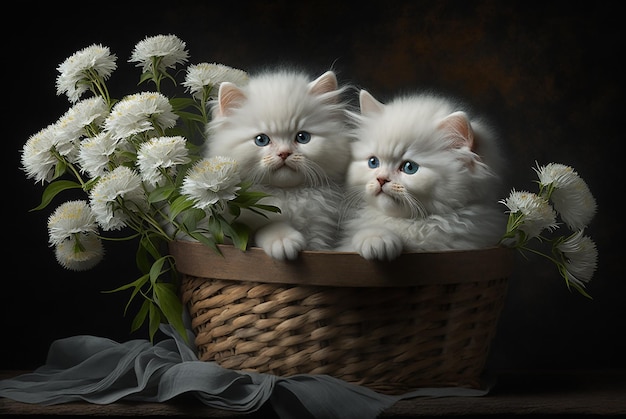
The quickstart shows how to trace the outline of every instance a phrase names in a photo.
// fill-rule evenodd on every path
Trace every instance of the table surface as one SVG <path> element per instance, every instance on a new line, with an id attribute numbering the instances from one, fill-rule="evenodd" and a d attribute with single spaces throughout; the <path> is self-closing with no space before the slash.
<path id="1" fill-rule="evenodd" d="M 488 395 L 481 397 L 418 398 L 400 401 L 381 414 L 381 418 L 467 417 L 539 416 L 566 417 L 610 416 L 617 417 L 626 417 L 626 370 L 605 370 L 601 371 L 514 371 L 502 372 L 497 375 L 497 383 Z M 49 406 L 26 404 L 0 397 L 0 415 L 25 416 L 142 417 L 176 417 L 197 418 L 201 417 L 228 418 L 268 418 L 277 417 L 268 405 L 257 412 L 245 414 L 206 407 L 191 395 L 184 395 L 165 403 L 153 403 L 121 401 L 106 405 L 98 405 L 80 402 Z M 0 371 L 0 378 L 7 378 L 21 374 L 26 371 Z"/>

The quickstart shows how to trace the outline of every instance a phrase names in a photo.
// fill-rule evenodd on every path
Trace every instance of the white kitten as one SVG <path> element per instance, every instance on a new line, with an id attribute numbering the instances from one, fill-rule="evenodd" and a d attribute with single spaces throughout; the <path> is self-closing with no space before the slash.
<path id="1" fill-rule="evenodd" d="M 453 101 L 439 96 L 427 94 L 399 97 L 388 104 L 382 104 L 363 89 L 360 93 L 360 115 L 356 114 L 356 140 L 352 145 L 352 160 L 348 170 L 346 183 L 349 192 L 345 217 L 344 236 L 338 249 L 358 252 L 366 259 L 392 260 L 404 251 L 428 251 L 482 248 L 496 245 L 505 230 L 506 217 L 498 204 L 500 180 L 498 173 L 503 163 L 494 134 L 482 120 L 473 119 Z"/>
<path id="2" fill-rule="evenodd" d="M 253 189 L 269 193 L 271 198 L 265 198 L 260 202 L 280 207 L 281 214 L 268 214 L 269 219 L 252 213 L 244 214 L 240 219 L 254 230 L 253 242 L 274 259 L 294 259 L 304 249 L 328 249 L 334 247 L 338 237 L 338 211 L 345 171 L 350 160 L 350 150 L 346 108 L 340 97 L 346 88 L 339 87 L 335 73 L 330 70 L 314 80 L 299 71 L 282 69 L 267 72 L 251 77 L 247 85 L 239 87 L 231 83 L 221 83 L 218 98 L 214 105 L 212 120 L 207 127 L 207 146 L 205 154 L 228 156 L 238 161 L 244 178 L 253 182 Z"/>

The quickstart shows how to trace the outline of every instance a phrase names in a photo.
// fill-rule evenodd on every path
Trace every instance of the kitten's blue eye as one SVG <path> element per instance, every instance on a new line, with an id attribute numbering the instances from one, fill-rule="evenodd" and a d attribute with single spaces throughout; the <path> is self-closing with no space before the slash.
<path id="1" fill-rule="evenodd" d="M 302 144 L 306 144 L 306 143 L 310 142 L 311 138 L 311 134 L 305 131 L 301 131 L 296 134 L 296 136 L 295 141 Z"/>
<path id="2" fill-rule="evenodd" d="M 255 144 L 260 147 L 262 147 L 267 146 L 270 142 L 270 137 L 265 134 L 258 134 L 254 139 Z"/>
<path id="3" fill-rule="evenodd" d="M 378 158 L 374 156 L 372 157 L 370 157 L 368 161 L 368 166 L 371 168 L 375 168 L 379 167 L 380 163 Z"/>
<path id="4" fill-rule="evenodd" d="M 418 171 L 419 167 L 420 166 L 416 163 L 408 160 L 403 163 L 401 170 L 407 174 L 414 174 Z"/>

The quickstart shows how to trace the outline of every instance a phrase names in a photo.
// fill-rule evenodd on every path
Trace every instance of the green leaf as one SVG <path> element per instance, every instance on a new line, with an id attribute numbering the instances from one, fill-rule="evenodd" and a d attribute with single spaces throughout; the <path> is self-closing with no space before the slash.
<path id="1" fill-rule="evenodd" d="M 142 241 L 140 240 L 135 257 L 135 261 L 137 268 L 138 266 L 139 271 L 149 276 L 148 274 L 152 265 L 152 260 L 148 251 L 143 245 L 142 247 Z"/>
<path id="2" fill-rule="evenodd" d="M 166 72 L 164 72 L 162 73 L 164 77 L 172 81 L 175 87 L 177 84 L 175 78 L 173 76 Z"/>
<path id="3" fill-rule="evenodd" d="M 158 244 L 160 241 L 159 237 L 154 235 L 146 234 L 141 236 L 135 258 L 136 265 L 142 273 L 149 273 L 155 260 L 161 257 Z M 155 245 L 154 241 L 158 242 Z"/>
<path id="4" fill-rule="evenodd" d="M 142 287 L 147 283 L 149 279 L 149 275 L 145 274 L 136 280 L 130 283 L 121 286 L 115 289 L 101 292 L 106 293 L 110 293 L 117 292 L 131 288 L 134 288 L 127 302 L 124 311 L 125 315 L 131 303 L 136 296 L 141 290 Z"/>
<path id="5" fill-rule="evenodd" d="M 234 222 L 229 225 L 230 229 L 230 234 L 229 236 L 233 242 L 233 245 L 244 252 L 247 248 L 250 233 L 250 229 L 247 225 L 240 223 Z"/>
<path id="6" fill-rule="evenodd" d="M 161 246 L 163 243 L 163 238 L 157 234 L 153 233 L 151 234 L 147 234 L 143 235 L 140 241 L 140 247 L 146 250 L 154 260 L 161 258 Z"/>
<path id="7" fill-rule="evenodd" d="M 66 173 L 67 169 L 67 164 L 65 160 L 58 160 L 58 162 L 55 167 L 54 176 L 53 174 L 53 179 L 57 179 Z"/>
<path id="8" fill-rule="evenodd" d="M 264 212 L 257 209 L 255 208 L 257 207 L 248 207 L 250 208 L 246 208 L 250 211 L 266 218 L 268 218 L 268 215 Z M 270 208 L 268 209 L 264 209 L 265 211 L 274 212 L 280 213 L 281 211 L 278 207 L 268 206 L 266 206 Z"/>
<path id="9" fill-rule="evenodd" d="M 192 161 L 181 167 L 180 173 L 187 173 L 187 170 L 197 162 L 197 161 L 202 160 L 203 156 L 203 152 L 204 144 L 203 145 L 187 142 L 187 147 L 189 150 L 189 157 Z M 179 176 L 177 180 L 182 183 L 184 178 L 183 176 Z"/>
<path id="10" fill-rule="evenodd" d="M 130 283 L 121 286 L 117 288 L 112 290 L 102 291 L 104 293 L 112 293 L 117 292 L 131 288 L 135 287 L 133 288 L 139 289 L 147 282 L 149 278 L 149 274 L 143 275 L 141 277 L 134 281 Z"/>
<path id="11" fill-rule="evenodd" d="M 236 198 L 231 201 L 236 203 L 242 207 L 248 207 L 253 205 L 263 198 L 267 197 L 267 195 L 261 192 L 255 192 L 246 190 L 246 191 L 238 194 Z"/>
<path id="12" fill-rule="evenodd" d="M 45 189 L 42 195 L 42 200 L 40 204 L 36 207 L 30 210 L 31 211 L 41 210 L 47 206 L 51 202 L 53 198 L 61 192 L 70 189 L 80 189 L 83 187 L 78 182 L 67 180 L 58 180 L 49 184 Z"/>
<path id="13" fill-rule="evenodd" d="M 236 240 L 237 234 L 237 232 L 230 223 L 221 217 L 218 219 L 221 230 L 225 236 L 229 237 L 233 240 Z"/>
<path id="14" fill-rule="evenodd" d="M 196 232 L 191 232 L 190 234 L 192 238 L 196 239 L 197 240 L 204 245 L 212 249 L 221 255 L 222 254 L 220 250 L 217 246 L 215 239 L 211 238 L 209 238 L 203 234 Z"/>
<path id="15" fill-rule="evenodd" d="M 166 261 L 171 257 L 169 256 L 165 256 L 156 260 L 152 265 L 150 272 L 150 280 L 152 284 L 156 287 L 157 281 L 161 275 L 170 269 L 163 270 L 163 266 Z"/>
<path id="16" fill-rule="evenodd" d="M 158 202 L 167 200 L 175 191 L 177 189 L 172 185 L 161 186 L 156 188 L 148 194 L 148 202 L 152 204 Z"/>
<path id="17" fill-rule="evenodd" d="M 568 282 L 568 286 L 570 285 L 574 287 L 580 294 L 588 298 L 593 300 L 593 297 L 586 292 L 585 289 L 580 286 L 579 285 L 572 282 Z"/>
<path id="18" fill-rule="evenodd" d="M 217 242 L 222 243 L 224 242 L 224 231 L 221 224 L 219 220 L 218 220 L 214 217 L 210 217 L 208 220 L 208 229 L 215 238 Z"/>
<path id="19" fill-rule="evenodd" d="M 131 327 L 131 333 L 139 329 L 145 321 L 150 309 L 151 301 L 147 299 L 145 299 L 137 314 L 135 316 L 132 322 Z"/>
<path id="20" fill-rule="evenodd" d="M 195 121 L 201 123 L 205 122 L 204 121 L 203 116 L 198 114 L 187 112 L 181 111 L 177 111 L 179 112 L 175 112 L 182 118 L 183 118 L 188 121 Z"/>
<path id="21" fill-rule="evenodd" d="M 181 109 L 185 109 L 191 107 L 195 107 L 196 105 L 196 101 L 191 98 L 187 97 L 177 97 L 169 99 L 170 104 L 172 107 L 174 111 L 178 113 Z"/>
<path id="22" fill-rule="evenodd" d="M 183 196 L 180 196 L 173 201 L 170 206 L 170 219 L 172 220 L 176 218 L 180 213 L 192 207 L 194 203 L 190 200 Z"/>
<path id="23" fill-rule="evenodd" d="M 154 336 L 158 330 L 159 326 L 161 322 L 161 313 L 158 307 L 151 303 L 149 305 L 149 333 L 150 341 L 153 342 Z"/>
<path id="24" fill-rule="evenodd" d="M 237 205 L 235 205 L 230 202 L 227 204 L 229 212 L 232 215 L 236 218 L 240 216 L 241 212 L 241 207 Z"/>
<path id="25" fill-rule="evenodd" d="M 129 165 L 128 162 L 133 162 L 135 161 L 137 156 L 134 152 L 125 150 L 120 150 L 118 156 L 127 162 L 126 163 L 125 165 L 132 168 L 132 165 Z"/>
<path id="26" fill-rule="evenodd" d="M 97 184 L 100 179 L 100 177 L 99 176 L 88 180 L 84 185 L 82 190 L 89 191 Z"/>
<path id="27" fill-rule="evenodd" d="M 276 206 L 270 205 L 256 204 L 255 207 L 256 208 L 264 211 L 277 213 L 281 213 L 281 209 L 280 208 Z"/>
<path id="28" fill-rule="evenodd" d="M 173 326 L 175 330 L 179 332 L 181 336 L 187 340 L 187 335 L 182 316 L 183 312 L 183 305 L 171 284 L 161 283 L 156 283 L 154 289 L 156 296 L 156 300 L 168 323 Z"/>
<path id="29" fill-rule="evenodd" d="M 206 213 L 201 210 L 196 208 L 192 208 L 192 209 L 185 211 L 182 216 L 181 219 L 182 224 L 184 225 L 187 231 L 192 231 L 196 230 L 198 223 L 206 217 Z"/>
<path id="30" fill-rule="evenodd" d="M 138 83 L 139 85 L 147 80 L 151 80 L 152 78 L 152 73 L 147 71 L 147 72 L 142 73 L 141 77 L 140 75 L 140 79 Z"/>

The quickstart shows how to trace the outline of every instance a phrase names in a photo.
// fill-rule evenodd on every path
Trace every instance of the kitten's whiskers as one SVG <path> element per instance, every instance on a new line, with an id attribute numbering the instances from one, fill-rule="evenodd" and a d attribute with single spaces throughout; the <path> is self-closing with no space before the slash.
<path id="1" fill-rule="evenodd" d="M 415 197 L 405 190 L 401 193 L 401 202 L 404 207 L 408 209 L 411 218 L 415 219 L 419 218 L 423 218 L 427 217 L 428 213 L 427 209 L 420 200 Z"/>
<path id="2" fill-rule="evenodd" d="M 267 173 L 268 172 L 261 167 L 255 165 L 248 171 L 246 176 L 248 180 L 254 184 L 261 184 L 263 179 L 266 175 Z"/>
<path id="3" fill-rule="evenodd" d="M 307 184 L 314 187 L 323 186 L 330 186 L 330 181 L 326 175 L 324 169 L 315 162 L 303 157 L 299 162 L 298 169 L 303 175 Z"/>
<path id="4" fill-rule="evenodd" d="M 342 224 L 344 220 L 349 219 L 353 217 L 354 213 L 358 208 L 362 206 L 363 201 L 363 197 L 362 188 L 359 186 L 353 186 L 351 187 L 347 187 L 345 191 L 344 190 L 345 195 L 338 212 L 339 212 L 339 223 Z"/>

